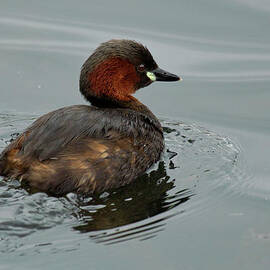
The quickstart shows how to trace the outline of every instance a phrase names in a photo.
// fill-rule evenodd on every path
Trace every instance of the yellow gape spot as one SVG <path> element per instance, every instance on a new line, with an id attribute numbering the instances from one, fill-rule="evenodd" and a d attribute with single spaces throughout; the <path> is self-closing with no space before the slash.
<path id="1" fill-rule="evenodd" d="M 151 79 L 149 80 L 156 81 L 156 77 L 154 73 L 150 72 L 147 72 L 146 75 Z"/>

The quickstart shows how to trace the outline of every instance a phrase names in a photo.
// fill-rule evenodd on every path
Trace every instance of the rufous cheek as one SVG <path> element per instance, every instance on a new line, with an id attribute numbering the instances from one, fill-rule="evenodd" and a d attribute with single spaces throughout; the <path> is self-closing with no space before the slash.
<path id="1" fill-rule="evenodd" d="M 103 96 L 103 95 L 114 98 L 121 99 L 125 99 L 129 95 L 136 91 L 136 85 L 139 83 L 140 79 L 133 64 L 131 64 L 128 60 L 115 57 L 107 60 L 98 65 L 91 73 L 89 77 L 91 87 L 91 91 L 97 96 Z"/>

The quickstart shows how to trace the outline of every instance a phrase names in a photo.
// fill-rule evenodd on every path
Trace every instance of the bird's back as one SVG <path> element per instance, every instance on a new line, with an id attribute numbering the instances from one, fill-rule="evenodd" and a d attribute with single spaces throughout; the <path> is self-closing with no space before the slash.
<path id="1" fill-rule="evenodd" d="M 56 195 L 60 195 L 73 191 L 83 193 L 92 193 L 124 185 L 130 182 L 140 175 L 159 159 L 163 148 L 163 136 L 160 124 L 149 110 L 149 114 L 126 109 L 120 109 L 100 108 L 83 105 L 77 105 L 63 108 L 49 113 L 39 118 L 23 133 L 3 151 L 0 157 L 0 174 L 10 177 L 17 178 L 27 182 L 30 186 Z"/>

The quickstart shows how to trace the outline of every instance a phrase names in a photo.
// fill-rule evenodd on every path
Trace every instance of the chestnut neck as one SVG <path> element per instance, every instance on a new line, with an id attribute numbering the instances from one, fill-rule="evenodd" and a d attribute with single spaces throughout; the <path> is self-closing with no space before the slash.
<path id="1" fill-rule="evenodd" d="M 88 101 L 94 106 L 102 108 L 112 108 L 117 109 L 117 108 L 134 110 L 135 111 L 145 114 L 150 115 L 154 117 L 154 116 L 147 106 L 140 102 L 139 100 L 132 96 L 128 96 L 125 100 L 121 99 L 117 99 L 103 96 L 104 97 L 89 96 L 85 96 Z"/>
<path id="2" fill-rule="evenodd" d="M 131 95 L 139 88 L 140 77 L 137 72 L 135 66 L 126 59 L 124 59 L 117 57 L 111 57 L 97 64 L 93 67 L 92 62 L 88 63 L 88 59 L 84 65 L 81 72 L 80 83 L 80 91 L 89 102 L 94 106 L 104 108 L 120 108 L 133 110 L 147 115 L 156 119 L 152 112 L 147 107 Z"/>

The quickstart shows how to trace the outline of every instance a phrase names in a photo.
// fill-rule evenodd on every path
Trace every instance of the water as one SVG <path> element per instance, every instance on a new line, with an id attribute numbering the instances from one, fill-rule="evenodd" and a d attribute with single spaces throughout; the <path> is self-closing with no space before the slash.
<path id="1" fill-rule="evenodd" d="M 151 172 L 132 185 L 95 198 L 79 198 L 72 194 L 62 198 L 49 197 L 43 193 L 30 194 L 19 186 L 18 181 L 0 182 L 0 269 L 72 269 L 76 268 L 103 269 L 269 269 L 270 235 L 269 227 L 270 171 L 268 157 L 270 145 L 269 134 L 270 128 L 270 95 L 269 88 L 270 68 L 269 1 L 230 0 L 225 2 L 209 0 L 203 2 L 179 1 L 162 2 L 136 1 L 115 1 L 111 4 L 105 1 L 31 1 L 20 1 L 0 3 L 0 69 L 1 73 L 0 126 L 0 149 L 41 114 L 66 105 L 84 103 L 78 91 L 79 70 L 82 63 L 100 42 L 113 38 L 128 38 L 138 40 L 147 45 L 161 67 L 183 76 L 184 82 L 168 84 L 156 83 L 138 92 L 135 96 L 148 105 L 161 120 L 165 131 L 166 149 L 163 159 Z"/>

